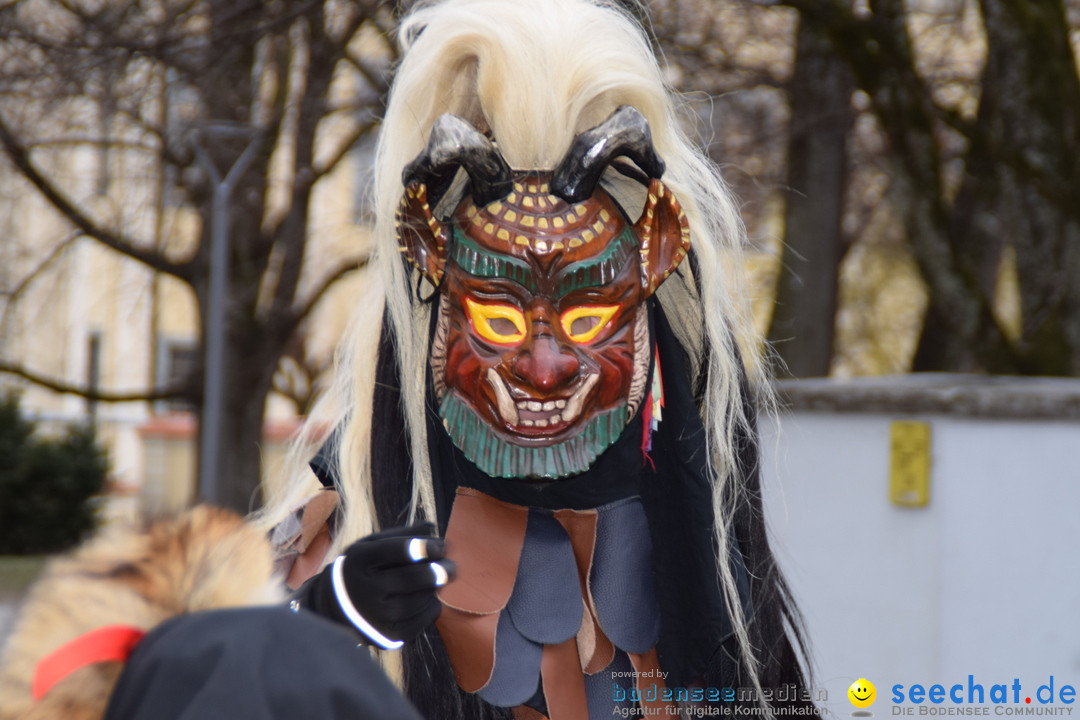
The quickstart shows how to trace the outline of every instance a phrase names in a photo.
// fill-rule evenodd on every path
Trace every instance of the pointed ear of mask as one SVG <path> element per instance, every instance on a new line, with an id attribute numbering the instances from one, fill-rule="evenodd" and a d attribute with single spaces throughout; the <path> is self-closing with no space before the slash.
<path id="1" fill-rule="evenodd" d="M 459 168 L 464 168 L 469 177 L 472 200 L 479 207 L 508 195 L 512 185 L 510 168 L 489 139 L 464 119 L 451 114 L 443 114 L 434 121 L 425 149 L 403 169 L 403 180 L 406 190 L 396 215 L 396 229 L 400 250 L 437 288 L 441 282 L 450 238 L 449 233 L 435 217 L 432 208 L 439 203 Z"/>
<path id="2" fill-rule="evenodd" d="M 654 178 L 649 182 L 648 197 L 643 211 L 634 228 L 640 240 L 640 250 L 642 278 L 647 297 L 652 295 L 663 281 L 674 271 L 685 257 L 690 247 L 690 234 L 688 221 L 678 201 L 660 180 Z"/>
<path id="3" fill-rule="evenodd" d="M 415 181 L 407 185 L 395 217 L 395 227 L 400 251 L 436 288 L 441 284 L 450 237 L 443 225 L 435 218 L 427 198 L 428 193 L 426 184 Z"/>

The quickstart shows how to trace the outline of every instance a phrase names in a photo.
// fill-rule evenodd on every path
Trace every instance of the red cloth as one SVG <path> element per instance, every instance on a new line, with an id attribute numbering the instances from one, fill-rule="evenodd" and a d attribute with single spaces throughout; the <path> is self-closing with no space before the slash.
<path id="1" fill-rule="evenodd" d="M 143 630 L 131 626 L 113 625 L 96 629 L 82 635 L 59 647 L 40 661 L 36 668 L 32 683 L 32 695 L 35 700 L 40 700 L 58 683 L 74 672 L 89 665 L 102 662 L 126 662 L 132 651 L 145 635 Z"/>

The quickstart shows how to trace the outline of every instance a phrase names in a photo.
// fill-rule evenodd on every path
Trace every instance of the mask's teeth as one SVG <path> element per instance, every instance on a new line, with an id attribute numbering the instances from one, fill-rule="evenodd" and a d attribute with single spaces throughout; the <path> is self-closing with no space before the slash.
<path id="1" fill-rule="evenodd" d="M 567 403 L 565 410 L 560 414 L 565 422 L 571 422 L 577 418 L 589 393 L 599 380 L 599 374 L 593 374 L 588 377 L 581 387 L 570 399 Z"/>
<path id="2" fill-rule="evenodd" d="M 486 377 L 495 394 L 498 411 L 504 422 L 510 425 L 515 426 L 519 424 L 519 415 L 515 404 L 511 398 L 509 392 L 504 383 L 494 368 L 489 368 Z"/>

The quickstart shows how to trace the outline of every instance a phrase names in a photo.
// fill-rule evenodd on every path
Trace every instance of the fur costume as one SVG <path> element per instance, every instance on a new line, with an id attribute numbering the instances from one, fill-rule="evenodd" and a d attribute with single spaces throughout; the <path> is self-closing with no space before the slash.
<path id="1" fill-rule="evenodd" d="M 124 664 L 118 661 L 90 664 L 65 676 L 35 704 L 31 691 L 38 662 L 66 643 L 103 627 L 118 626 L 146 632 L 174 616 L 211 609 L 277 603 L 283 599 L 273 571 L 273 556 L 265 536 L 232 512 L 201 506 L 179 516 L 154 522 L 141 529 L 117 529 L 104 532 L 72 552 L 51 562 L 29 592 L 0 658 L 0 719 L 64 718 L 70 720 L 95 720 L 101 717 Z"/>
<path id="2" fill-rule="evenodd" d="M 111 528 L 67 555 L 51 562 L 26 598 L 0 660 L 0 719 L 11 720 L 283 720 L 309 716 L 327 720 L 420 720 L 365 649 L 357 647 L 354 633 L 312 613 L 296 613 L 283 606 L 280 576 L 274 572 L 273 555 L 265 534 L 230 511 L 200 506 L 174 517 L 160 519 L 140 528 Z"/>
<path id="3" fill-rule="evenodd" d="M 428 519 L 447 535 L 447 555 L 458 564 L 459 578 L 443 589 L 440 625 L 404 647 L 399 656 L 407 695 L 428 718 L 575 718 L 612 714 L 603 692 L 635 692 L 609 683 L 620 673 L 666 673 L 669 688 L 748 688 L 764 704 L 782 688 L 805 688 L 797 654 L 799 621 L 767 544 L 758 479 L 754 390 L 736 340 L 749 337 L 737 276 L 743 231 L 732 199 L 714 167 L 686 138 L 648 41 L 632 17 L 604 0 L 448 0 L 421 6 L 405 19 L 400 34 L 405 56 L 394 80 L 377 154 L 375 242 L 379 279 L 359 305 L 339 356 L 333 387 L 314 411 L 309 433 L 294 450 L 293 473 L 261 518 L 296 559 L 295 583 L 374 530 Z M 625 109 L 641 118 L 649 134 L 648 153 L 623 149 L 633 164 L 603 163 L 595 173 L 602 189 L 577 195 L 571 182 L 548 201 L 567 203 L 566 225 L 587 216 L 606 245 L 584 259 L 599 287 L 617 283 L 629 258 L 641 254 L 645 293 L 631 306 L 601 299 L 587 307 L 551 310 L 566 289 L 575 246 L 536 230 L 513 239 L 527 194 L 535 208 L 580 142 L 598 150 L 607 141 L 592 134 Z M 548 402 L 524 400 L 496 381 L 519 356 L 509 349 L 486 371 L 457 351 L 446 327 L 481 343 L 547 355 L 549 375 L 521 369 L 535 388 L 561 382 L 567 339 L 586 347 L 596 329 L 624 339 L 636 370 L 605 375 L 627 402 L 603 406 L 622 416 L 583 428 L 587 442 L 556 446 L 537 427 L 563 429 L 578 418 L 575 398 L 601 398 L 579 366 L 591 362 L 582 346 L 567 377 L 584 376 L 573 395 Z M 499 277 L 526 288 L 539 305 L 508 298 L 485 299 L 483 289 L 443 276 L 448 266 L 472 278 Z M 661 201 L 670 205 L 668 227 L 679 239 L 667 259 L 651 257 L 650 223 Z M 438 158 L 463 148 L 476 166 L 466 173 Z M 624 247 L 611 218 L 622 212 L 637 231 Z M 589 243 L 585 225 L 572 237 Z"/>

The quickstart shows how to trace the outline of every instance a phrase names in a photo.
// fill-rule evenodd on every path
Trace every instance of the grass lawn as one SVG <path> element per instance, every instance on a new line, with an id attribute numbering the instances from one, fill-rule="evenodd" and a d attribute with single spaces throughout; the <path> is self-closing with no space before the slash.
<path id="1" fill-rule="evenodd" d="M 0 556 L 0 601 L 15 599 L 23 593 L 40 572 L 49 556 L 39 555 L 29 556 Z"/>

